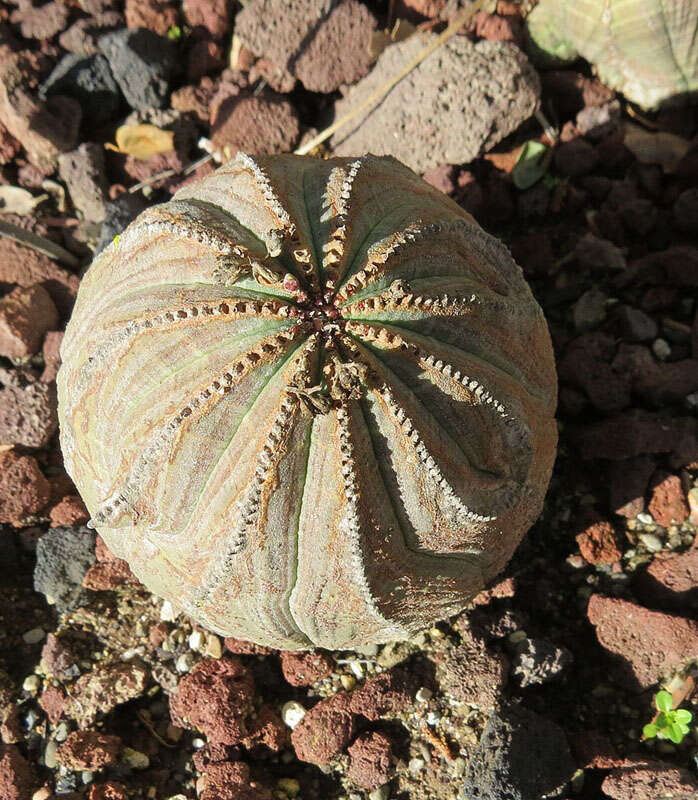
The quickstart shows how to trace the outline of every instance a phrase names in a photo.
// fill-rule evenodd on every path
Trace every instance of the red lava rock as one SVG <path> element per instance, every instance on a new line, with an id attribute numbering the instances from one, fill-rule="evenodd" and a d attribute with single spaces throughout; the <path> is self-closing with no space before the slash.
<path id="1" fill-rule="evenodd" d="M 0 241 L 0 287 L 16 285 L 28 287 L 38 283 L 42 284 L 49 294 L 59 312 L 64 316 L 70 313 L 79 284 L 79 277 L 71 273 L 55 264 L 55 262 L 43 254 L 22 245 L 4 236 Z"/>
<path id="2" fill-rule="evenodd" d="M 652 495 L 648 509 L 654 520 L 663 527 L 669 527 L 672 523 L 680 524 L 686 521 L 689 515 L 689 508 L 683 490 L 680 478 L 676 475 L 661 473 L 652 480 Z"/>
<path id="3" fill-rule="evenodd" d="M 438 655 L 436 659 L 436 676 L 441 689 L 449 694 L 459 703 L 464 703 L 486 709 L 495 706 L 507 681 L 509 663 L 503 655 L 487 648 L 483 642 L 477 639 L 464 628 L 459 628 L 463 639 L 462 644 Z"/>
<path id="4" fill-rule="evenodd" d="M 0 523 L 9 523 L 20 527 L 25 518 L 41 511 L 50 498 L 50 486 L 40 469 L 37 460 L 30 456 L 19 454 L 12 450 L 0 452 Z"/>
<path id="5" fill-rule="evenodd" d="M 63 331 L 50 331 L 45 334 L 42 351 L 45 366 L 40 380 L 45 383 L 50 383 L 55 380 L 59 368 L 61 363 L 60 352 L 60 348 L 63 337 Z"/>
<path id="6" fill-rule="evenodd" d="M 18 287 L 0 300 L 0 354 L 13 358 L 22 358 L 36 353 L 40 349 L 45 333 L 56 326 L 58 322 L 58 313 L 48 293 L 40 284 L 26 288 Z"/>
<path id="7" fill-rule="evenodd" d="M 116 559 L 112 561 L 100 562 L 91 566 L 85 575 L 82 584 L 84 588 L 94 591 L 104 591 L 117 589 L 127 584 L 134 584 L 138 583 L 126 561 L 122 559 Z"/>
<path id="8" fill-rule="evenodd" d="M 218 43 L 210 40 L 201 39 L 193 43 L 188 53 L 187 74 L 188 80 L 192 82 L 196 81 L 207 73 L 221 70 L 225 65 L 225 53 L 222 46 Z"/>
<path id="9" fill-rule="evenodd" d="M 388 782 L 394 774 L 392 742 L 385 734 L 374 731 L 368 731 L 359 735 L 348 749 L 349 759 L 348 778 L 359 787 L 366 790 L 371 790 Z"/>
<path id="10" fill-rule="evenodd" d="M 39 704 L 47 716 L 52 726 L 56 725 L 65 715 L 69 705 L 69 701 L 65 692 L 57 686 L 50 686 L 43 691 L 39 699 Z"/>
<path id="11" fill-rule="evenodd" d="M 191 29 L 194 36 L 200 37 L 203 31 L 214 40 L 221 40 L 226 36 L 231 26 L 231 4 L 226 0 L 184 0 L 182 8 L 185 19 Z"/>
<path id="12" fill-rule="evenodd" d="M 557 367 L 561 380 L 583 390 L 591 403 L 597 410 L 607 413 L 622 410 L 631 404 L 631 382 L 630 377 L 610 363 L 615 351 L 615 343 L 611 336 L 596 331 L 583 334 L 571 341 Z"/>
<path id="13" fill-rule="evenodd" d="M 43 4 L 29 0 L 19 0 L 18 4 L 19 8 L 13 12 L 10 19 L 14 23 L 20 23 L 22 34 L 25 38 L 43 40 L 52 38 L 55 34 L 64 29 L 68 18 L 69 10 L 65 4 L 57 0 Z"/>
<path id="14" fill-rule="evenodd" d="M 79 19 L 60 34 L 58 40 L 61 47 L 70 52 L 86 55 L 91 55 L 99 52 L 98 40 L 103 35 L 114 30 L 119 27 L 123 27 L 124 21 L 123 16 L 117 11 L 104 11 L 85 18 Z"/>
<path id="15" fill-rule="evenodd" d="M 158 622 L 150 627 L 148 635 L 150 645 L 154 648 L 159 647 L 167 638 L 170 632 L 170 627 L 168 623 L 164 622 Z"/>
<path id="16" fill-rule="evenodd" d="M 31 767 L 14 745 L 0 745 L 0 800 L 30 800 L 33 790 L 37 788 L 37 783 Z"/>
<path id="17" fill-rule="evenodd" d="M 582 138 L 577 138 L 568 142 L 562 143 L 554 150 L 554 162 L 557 169 L 561 174 L 573 178 L 577 178 L 592 171 L 598 162 L 598 158 L 595 148 Z"/>
<path id="18" fill-rule="evenodd" d="M 481 606 L 488 605 L 494 599 L 501 599 L 514 597 L 516 592 L 516 584 L 514 578 L 505 578 L 490 588 L 482 591 L 475 596 L 472 601 L 474 606 Z"/>
<path id="19" fill-rule="evenodd" d="M 622 551 L 618 545 L 615 531 L 613 526 L 609 521 L 599 519 L 586 527 L 584 531 L 576 536 L 581 555 L 590 564 L 606 563 L 614 563 L 622 557 Z"/>
<path id="20" fill-rule="evenodd" d="M 42 665 L 46 674 L 60 677 L 68 670 L 76 664 L 77 660 L 76 656 L 59 637 L 50 632 L 42 649 L 41 658 Z"/>
<path id="21" fill-rule="evenodd" d="M 84 770 L 95 771 L 116 761 L 121 747 L 121 740 L 119 736 L 106 734 L 95 731 L 73 731 L 58 748 L 56 752 L 56 761 L 71 770 Z"/>
<path id="22" fill-rule="evenodd" d="M 55 386 L 46 384 L 35 379 L 29 371 L 21 370 L 7 370 L 0 367 L 0 444 L 39 448 L 47 445 L 58 428 Z"/>
<path id="23" fill-rule="evenodd" d="M 613 460 L 623 460 L 647 453 L 672 453 L 671 466 L 681 466 L 690 463 L 698 457 L 698 421 L 690 417 L 672 417 L 633 410 L 624 413 L 573 431 L 571 435 L 583 459 L 601 458 Z"/>
<path id="24" fill-rule="evenodd" d="M 172 108 L 186 114 L 192 114 L 202 125 L 209 125 L 209 107 L 218 87 L 210 77 L 205 77 L 195 86 L 189 85 L 176 90 L 171 97 L 171 104 Z"/>
<path id="25" fill-rule="evenodd" d="M 89 791 L 88 800 L 130 800 L 129 792 L 126 786 L 120 783 L 113 781 L 109 781 L 104 783 L 91 784 Z"/>
<path id="26" fill-rule="evenodd" d="M 618 756 L 610 740 L 602 733 L 598 731 L 584 731 L 570 738 L 570 745 L 578 767 L 584 769 L 588 768 L 611 769 L 623 763 L 623 759 Z"/>
<path id="27" fill-rule="evenodd" d="M 64 497 L 55 505 L 50 509 L 49 514 L 50 522 L 52 527 L 84 525 L 89 519 L 89 514 L 81 498 L 77 495 L 69 495 Z"/>
<path id="28" fill-rule="evenodd" d="M 588 619 L 595 627 L 598 640 L 606 650 L 620 658 L 621 672 L 636 690 L 641 691 L 652 686 L 663 676 L 698 656 L 698 623 L 684 618 L 650 610 L 622 599 L 610 598 L 596 594 L 591 596 L 587 610 Z"/>
<path id="29" fill-rule="evenodd" d="M 175 150 L 154 155 L 147 159 L 137 159 L 132 156 L 128 156 L 124 164 L 124 171 L 136 182 L 144 181 L 168 169 L 173 169 L 177 172 L 181 171 L 186 165 L 184 157 Z M 155 188 L 168 188 L 178 176 L 171 176 L 154 181 L 152 185 Z"/>
<path id="30" fill-rule="evenodd" d="M 292 149 L 299 135 L 298 119 L 294 107 L 287 101 L 267 94 L 254 97 L 245 97 L 235 102 L 229 113 L 221 110 L 212 131 L 212 141 L 215 147 L 221 150 L 227 159 L 233 157 L 238 150 L 263 154 L 287 152 Z"/>
<path id="31" fill-rule="evenodd" d="M 12 52 L 5 44 L 0 49 L 0 121 L 10 133 L 21 143 L 32 163 L 42 168 L 50 169 L 54 166 L 59 153 L 74 149 L 82 114 L 79 102 L 61 95 L 60 102 L 38 102 L 30 92 L 28 76 L 35 77 L 36 71 L 29 54 Z M 56 8 L 59 4 L 54 1 L 36 10 L 41 18 L 49 8 Z M 64 28 L 64 21 L 57 30 Z"/>
<path id="32" fill-rule="evenodd" d="M 177 24 L 178 18 L 177 4 L 166 0 L 126 0 L 125 7 L 125 16 L 127 27 L 132 28 L 147 28 L 162 36 L 166 36 L 169 30 Z"/>
<path id="33" fill-rule="evenodd" d="M 248 725 L 249 735 L 242 740 L 243 746 L 248 750 L 259 745 L 263 745 L 274 752 L 278 752 L 287 747 L 290 741 L 289 729 L 281 719 L 279 715 L 272 707 L 264 705 L 259 710 L 255 718 L 250 720 Z"/>
<path id="34" fill-rule="evenodd" d="M 273 795 L 270 788 L 250 779 L 250 771 L 248 765 L 242 762 L 225 762 L 208 764 L 205 774 L 204 791 L 199 795 L 199 800 L 272 800 Z"/>
<path id="35" fill-rule="evenodd" d="M 280 655 L 283 674 L 287 682 L 294 686 L 311 686 L 317 681 L 331 674 L 334 668 L 334 662 L 331 657 L 321 652 L 315 651 L 283 651 Z"/>
<path id="36" fill-rule="evenodd" d="M 270 73 L 277 73 L 287 92 L 292 86 L 283 77 L 299 78 L 308 90 L 327 93 L 338 89 L 340 85 L 354 83 L 368 73 L 372 61 L 368 48 L 377 21 L 365 5 L 357 0 L 341 0 L 329 4 L 321 0 L 296 0 L 290 3 L 283 0 L 260 0 L 254 4 L 245 6 L 235 19 L 235 32 L 252 52 L 268 63 Z"/>
<path id="37" fill-rule="evenodd" d="M 453 166 L 448 164 L 443 164 L 429 170 L 422 175 L 423 179 L 433 187 L 446 194 L 452 194 L 456 187 L 453 177 Z"/>
<path id="38" fill-rule="evenodd" d="M 145 690 L 148 679 L 148 671 L 142 665 L 130 663 L 116 663 L 98 667 L 82 676 L 76 681 L 65 713 L 84 727 L 91 725 L 100 715 L 107 714 L 116 707 L 140 696 Z"/>
<path id="39" fill-rule="evenodd" d="M 352 692 L 350 707 L 352 712 L 363 716 L 372 721 L 377 720 L 385 716 L 394 716 L 410 707 L 413 703 L 415 695 L 420 686 L 419 679 L 417 675 L 401 667 L 394 667 L 378 675 L 369 679 L 361 686 Z"/>
<path id="40" fill-rule="evenodd" d="M 494 41 L 511 41 L 521 46 L 523 45 L 524 38 L 523 21 L 520 15 L 512 14 L 489 14 L 480 10 L 473 19 L 476 36 Z"/>
<path id="41" fill-rule="evenodd" d="M 479 638 L 492 639 L 500 639 L 518 630 L 525 628 L 526 622 L 524 616 L 510 609 L 492 609 L 486 608 L 476 608 L 458 618 L 455 623 L 456 629 L 461 632 L 465 631 L 468 638 L 474 634 Z"/>
<path id="42" fill-rule="evenodd" d="M 180 680 L 177 690 L 170 698 L 170 710 L 173 721 L 179 726 L 200 730 L 212 743 L 237 744 L 247 735 L 246 719 L 252 710 L 254 687 L 252 675 L 238 659 L 203 659 L 192 670 Z"/>
<path id="43" fill-rule="evenodd" d="M 372 35 L 376 28 L 376 19 L 366 6 L 357 0 L 341 0 L 320 23 L 310 42 L 304 46 L 294 64 L 294 73 L 309 91 L 330 93 L 344 84 L 353 84 L 367 74 L 373 61 L 368 49 Z"/>
<path id="44" fill-rule="evenodd" d="M 614 462 L 611 466 L 610 497 L 610 507 L 613 512 L 627 518 L 634 518 L 645 509 L 645 495 L 650 477 L 655 469 L 655 461 L 649 456 L 637 456 L 637 457 L 621 461 Z"/>
<path id="45" fill-rule="evenodd" d="M 293 729 L 291 735 L 291 741 L 297 756 L 300 760 L 322 766 L 327 764 L 336 756 L 344 751 L 356 732 L 356 723 L 355 714 L 350 710 L 351 694 L 343 692 L 323 699 L 313 707 Z"/>
<path id="46" fill-rule="evenodd" d="M 271 655 L 276 652 L 273 648 L 256 644 L 248 641 L 231 637 L 224 638 L 224 646 L 231 653 L 239 655 L 259 655 L 264 656 Z"/>
<path id="47" fill-rule="evenodd" d="M 698 796 L 698 784 L 691 772 L 668 763 L 659 761 L 647 761 L 646 763 L 615 768 L 604 780 L 601 788 L 605 795 L 616 800 L 655 800 L 662 798 L 686 799 Z"/>
<path id="48" fill-rule="evenodd" d="M 698 547 L 694 546 L 682 553 L 658 553 L 644 572 L 636 574 L 634 585 L 641 597 L 650 603 L 682 609 L 698 607 Z"/>
<path id="49" fill-rule="evenodd" d="M 1 122 L 0 125 L 0 165 L 10 164 L 21 150 L 21 144 L 7 129 Z"/>

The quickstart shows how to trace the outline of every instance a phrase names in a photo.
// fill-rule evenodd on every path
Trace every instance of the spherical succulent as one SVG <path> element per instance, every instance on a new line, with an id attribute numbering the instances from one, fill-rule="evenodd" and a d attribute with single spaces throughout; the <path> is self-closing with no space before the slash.
<path id="1" fill-rule="evenodd" d="M 320 646 L 339 649 L 402 638 L 434 620 L 456 612 L 502 568 L 540 511 L 554 458 L 556 381 L 549 337 L 542 313 L 506 248 L 480 228 L 467 213 L 391 157 L 317 160 L 288 155 L 253 158 L 240 154 L 214 174 L 179 191 L 170 202 L 146 210 L 97 257 L 84 278 L 62 346 L 63 364 L 58 377 L 61 441 L 66 465 L 106 543 L 152 591 L 166 598 L 213 631 L 287 649 Z"/>

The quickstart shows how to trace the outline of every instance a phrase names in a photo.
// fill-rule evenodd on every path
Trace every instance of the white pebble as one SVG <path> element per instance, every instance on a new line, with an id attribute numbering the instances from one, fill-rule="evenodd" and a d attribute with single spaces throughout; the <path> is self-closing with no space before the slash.
<path id="1" fill-rule="evenodd" d="M 668 342 L 661 338 L 657 338 L 652 344 L 652 349 L 656 357 L 660 360 L 666 360 L 671 354 L 671 348 Z"/>
<path id="2" fill-rule="evenodd" d="M 410 773 L 414 774 L 418 774 L 423 769 L 425 765 L 425 761 L 423 759 L 415 757 L 410 760 L 408 766 Z"/>
<path id="3" fill-rule="evenodd" d="M 390 787 L 387 783 L 370 792 L 368 796 L 370 800 L 387 800 L 390 796 Z"/>
<path id="4" fill-rule="evenodd" d="M 204 642 L 204 636 L 202 632 L 198 631 L 193 631 L 190 635 L 188 639 L 188 643 L 191 650 L 200 651 Z"/>
<path id="5" fill-rule="evenodd" d="M 640 540 L 650 552 L 660 552 L 663 548 L 663 542 L 656 535 L 649 533 L 643 533 L 638 536 Z"/>
<path id="6" fill-rule="evenodd" d="M 282 719 L 287 726 L 292 729 L 303 719 L 306 713 L 306 709 L 298 701 L 289 701 L 282 706 Z"/>
<path id="7" fill-rule="evenodd" d="M 29 675 L 24 679 L 23 683 L 23 687 L 24 691 L 34 694 L 38 693 L 41 686 L 41 682 L 40 678 L 36 675 Z"/>
<path id="8" fill-rule="evenodd" d="M 426 687 L 421 687 L 417 692 L 415 696 L 416 701 L 421 703 L 429 701 L 433 695 L 432 691 Z"/>
<path id="9" fill-rule="evenodd" d="M 175 669 L 181 674 L 189 672 L 194 665 L 195 661 L 194 657 L 189 651 L 180 655 L 175 662 Z"/>
<path id="10" fill-rule="evenodd" d="M 363 666 L 359 661 L 349 661 L 348 664 L 349 668 L 358 679 L 362 679 L 364 677 L 365 673 Z"/>
<path id="11" fill-rule="evenodd" d="M 641 523 L 646 525 L 650 525 L 654 524 L 654 521 L 650 514 L 642 512 L 637 515 L 637 520 Z"/>
<path id="12" fill-rule="evenodd" d="M 168 600 L 163 601 L 160 613 L 160 619 L 163 621 L 174 622 L 178 616 L 174 609 L 172 605 Z"/>

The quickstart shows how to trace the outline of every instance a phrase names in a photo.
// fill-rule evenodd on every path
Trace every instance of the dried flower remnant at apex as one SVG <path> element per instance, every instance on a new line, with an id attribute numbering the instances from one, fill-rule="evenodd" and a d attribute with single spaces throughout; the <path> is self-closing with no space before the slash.
<path id="1" fill-rule="evenodd" d="M 106 543 L 153 592 L 167 598 L 215 632 L 282 649 L 345 648 L 402 638 L 435 619 L 454 613 L 501 570 L 540 510 L 554 460 L 556 383 L 551 345 L 543 315 L 506 247 L 480 229 L 468 214 L 392 157 L 317 159 L 287 155 L 252 158 L 241 153 L 211 176 L 180 190 L 170 202 L 146 210 L 96 259 L 84 278 L 62 346 L 63 363 L 58 378 L 61 442 L 67 467 Z"/>

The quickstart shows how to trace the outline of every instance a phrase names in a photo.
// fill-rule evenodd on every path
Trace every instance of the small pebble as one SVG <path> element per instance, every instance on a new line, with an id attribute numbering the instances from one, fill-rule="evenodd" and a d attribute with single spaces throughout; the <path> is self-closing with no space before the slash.
<path id="1" fill-rule="evenodd" d="M 508 641 L 512 644 L 516 644 L 523 641 L 528 638 L 527 634 L 525 630 L 520 629 L 513 632 L 507 637 Z"/>
<path id="2" fill-rule="evenodd" d="M 352 675 L 342 674 L 340 677 L 340 682 L 344 689 L 348 691 L 352 689 L 356 686 L 356 678 Z"/>
<path id="3" fill-rule="evenodd" d="M 69 728 L 66 722 L 61 722 L 57 727 L 55 731 L 54 737 L 57 742 L 63 742 L 67 737 L 69 732 Z"/>
<path id="4" fill-rule="evenodd" d="M 292 729 L 303 719 L 306 713 L 306 709 L 297 701 L 289 701 L 282 706 L 282 719 L 287 726 Z"/>
<path id="5" fill-rule="evenodd" d="M 181 674 L 189 672 L 195 664 L 195 658 L 191 652 L 187 652 L 179 655 L 175 662 L 175 669 Z"/>
<path id="6" fill-rule="evenodd" d="M 668 342 L 661 338 L 657 338 L 652 345 L 652 349 L 655 356 L 660 360 L 666 360 L 671 354 L 671 348 Z"/>
<path id="7" fill-rule="evenodd" d="M 160 615 L 160 619 L 163 621 L 175 622 L 177 616 L 172 605 L 169 601 L 165 600 L 162 604 Z"/>
<path id="8" fill-rule="evenodd" d="M 204 642 L 204 636 L 202 632 L 198 631 L 194 631 L 188 638 L 188 642 L 190 649 L 196 651 L 200 651 Z"/>
<path id="9" fill-rule="evenodd" d="M 57 764 L 55 756 L 58 746 L 57 742 L 53 740 L 50 740 L 47 745 L 44 752 L 44 763 L 47 768 L 51 769 L 55 768 Z"/>
<path id="10" fill-rule="evenodd" d="M 222 658 L 222 646 L 220 638 L 214 634 L 207 634 L 204 654 L 213 658 Z"/>
<path id="11" fill-rule="evenodd" d="M 52 794 L 51 790 L 46 787 L 41 787 L 43 788 L 37 790 L 32 796 L 32 800 L 49 800 Z"/>
<path id="12" fill-rule="evenodd" d="M 655 524 L 653 519 L 649 513 L 642 512 L 637 515 L 637 520 L 643 524 L 647 525 L 651 525 Z"/>
<path id="13" fill-rule="evenodd" d="M 648 533 L 641 533 L 638 538 L 650 552 L 660 552 L 663 548 L 663 543 L 661 539 L 654 534 Z"/>
<path id="14" fill-rule="evenodd" d="M 409 771 L 413 774 L 418 774 L 423 769 L 425 765 L 425 761 L 423 759 L 414 757 L 410 760 L 408 766 Z"/>
<path id="15" fill-rule="evenodd" d="M 426 720 L 428 725 L 433 726 L 437 724 L 441 720 L 441 716 L 435 712 L 431 711 L 426 715 Z"/>
<path id="16" fill-rule="evenodd" d="M 44 639 L 46 634 L 42 628 L 38 627 L 28 631 L 24 633 L 22 637 L 25 643 L 30 644 L 36 644 Z"/>
<path id="17" fill-rule="evenodd" d="M 432 691 L 426 687 L 421 687 L 417 692 L 415 696 L 416 701 L 422 703 L 429 701 L 433 695 Z"/>
<path id="18" fill-rule="evenodd" d="M 390 796 L 390 787 L 387 783 L 370 792 L 368 796 L 370 800 L 387 800 Z"/>
<path id="19" fill-rule="evenodd" d="M 121 759 L 123 763 L 135 769 L 146 769 L 150 764 L 150 759 L 146 754 L 128 747 L 124 747 L 122 753 Z"/>
<path id="20" fill-rule="evenodd" d="M 41 686 L 41 682 L 40 678 L 36 675 L 28 675 L 24 680 L 22 686 L 23 690 L 32 694 L 37 694 Z"/>
<path id="21" fill-rule="evenodd" d="M 354 674 L 358 679 L 362 679 L 365 675 L 365 671 L 362 664 L 357 661 L 349 661 L 348 664 L 349 668 Z"/>
<path id="22" fill-rule="evenodd" d="M 192 740 L 192 747 L 197 750 L 203 748 L 206 742 L 202 739 L 197 737 Z"/>

